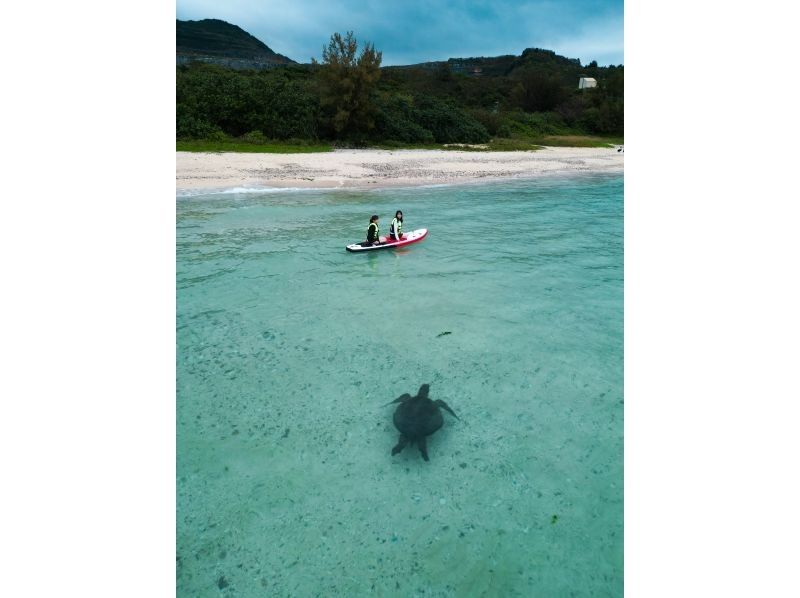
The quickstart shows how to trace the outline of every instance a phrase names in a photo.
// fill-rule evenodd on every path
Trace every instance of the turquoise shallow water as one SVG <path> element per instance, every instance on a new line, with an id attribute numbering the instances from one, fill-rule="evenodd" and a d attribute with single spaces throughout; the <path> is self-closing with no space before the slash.
<path id="1" fill-rule="evenodd" d="M 177 587 L 179 596 L 621 596 L 623 582 L 623 176 L 582 176 L 464 186 L 370 191 L 291 191 L 202 195 L 177 198 Z M 445 400 L 461 419 L 445 416 L 445 426 L 429 439 L 427 464 L 413 446 L 391 457 L 398 436 L 388 402 L 406 392 L 414 394 L 422 383 L 430 383 L 431 398 Z M 363 236 L 370 213 L 379 213 L 384 233 L 396 209 L 404 210 L 406 231 L 425 226 L 431 230 L 425 241 L 400 250 L 350 254 L 343 247 Z"/>

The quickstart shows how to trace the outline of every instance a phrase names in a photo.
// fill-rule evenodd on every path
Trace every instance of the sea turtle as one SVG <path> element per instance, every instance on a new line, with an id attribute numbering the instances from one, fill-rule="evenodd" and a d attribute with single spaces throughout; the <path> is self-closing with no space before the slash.
<path id="1" fill-rule="evenodd" d="M 388 404 L 400 403 L 395 412 L 393 418 L 395 426 L 401 432 L 398 444 L 392 450 L 392 455 L 399 453 L 408 444 L 416 443 L 425 461 L 429 460 L 426 444 L 426 438 L 443 426 L 443 417 L 439 407 L 444 409 L 458 419 L 456 415 L 444 401 L 440 400 L 433 401 L 428 397 L 429 391 L 429 384 L 422 384 L 417 395 L 412 397 L 407 392 Z"/>

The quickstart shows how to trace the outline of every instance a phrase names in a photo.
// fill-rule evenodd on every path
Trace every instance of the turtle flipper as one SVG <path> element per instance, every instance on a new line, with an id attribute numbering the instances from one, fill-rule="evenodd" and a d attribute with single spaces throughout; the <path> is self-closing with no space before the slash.
<path id="1" fill-rule="evenodd" d="M 444 401 L 440 399 L 434 402 L 435 404 L 449 412 L 452 415 L 458 419 L 460 419 L 458 417 L 452 410 Z"/>
<path id="2" fill-rule="evenodd" d="M 408 440 L 402 433 L 399 438 L 398 444 L 392 449 L 391 454 L 394 455 L 402 451 L 407 444 Z"/>
<path id="3" fill-rule="evenodd" d="M 405 393 L 396 399 L 383 406 L 386 406 L 396 403 L 401 403 L 411 399 L 413 397 L 407 393 Z"/>
<path id="4" fill-rule="evenodd" d="M 427 452 L 426 437 L 423 436 L 417 440 L 417 444 L 422 456 L 425 461 L 429 461 L 429 457 Z"/>

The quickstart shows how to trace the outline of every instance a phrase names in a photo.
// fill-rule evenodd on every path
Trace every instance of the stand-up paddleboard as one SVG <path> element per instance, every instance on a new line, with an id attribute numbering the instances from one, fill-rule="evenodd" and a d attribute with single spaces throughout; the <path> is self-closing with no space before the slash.
<path id="1" fill-rule="evenodd" d="M 346 246 L 347 251 L 355 252 L 376 250 L 383 249 L 400 247 L 420 241 L 425 238 L 428 233 L 428 229 L 422 228 L 403 235 L 399 241 L 393 240 L 391 237 L 381 236 L 379 238 L 381 245 L 363 245 L 360 243 L 356 243 Z"/>

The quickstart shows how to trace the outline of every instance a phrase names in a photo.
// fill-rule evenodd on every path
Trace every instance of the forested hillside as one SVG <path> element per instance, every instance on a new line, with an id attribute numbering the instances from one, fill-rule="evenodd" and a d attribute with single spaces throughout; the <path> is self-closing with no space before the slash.
<path id="1" fill-rule="evenodd" d="M 219 140 L 236 137 L 255 144 L 266 140 L 325 141 L 340 145 L 416 145 L 457 143 L 478 144 L 501 140 L 534 141 L 553 136 L 595 135 L 619 138 L 623 135 L 623 111 L 624 68 L 620 66 L 600 67 L 594 62 L 584 66 L 576 59 L 569 59 L 543 49 L 527 49 L 519 56 L 456 59 L 401 67 L 381 67 L 382 54 L 371 45 L 359 46 L 353 35 L 333 34 L 320 62 L 309 65 L 291 64 L 265 70 L 234 70 L 217 65 L 196 63 L 177 67 L 177 138 Z M 579 77 L 590 77 L 597 80 L 597 88 L 578 90 Z"/>
<path id="2" fill-rule="evenodd" d="M 293 63 L 291 59 L 276 53 L 265 44 L 239 27 L 217 19 L 205 19 L 197 21 L 186 21 L 176 20 L 176 56 L 178 64 L 188 64 L 194 61 L 218 64 L 235 68 L 249 68 L 258 69 Z"/>

